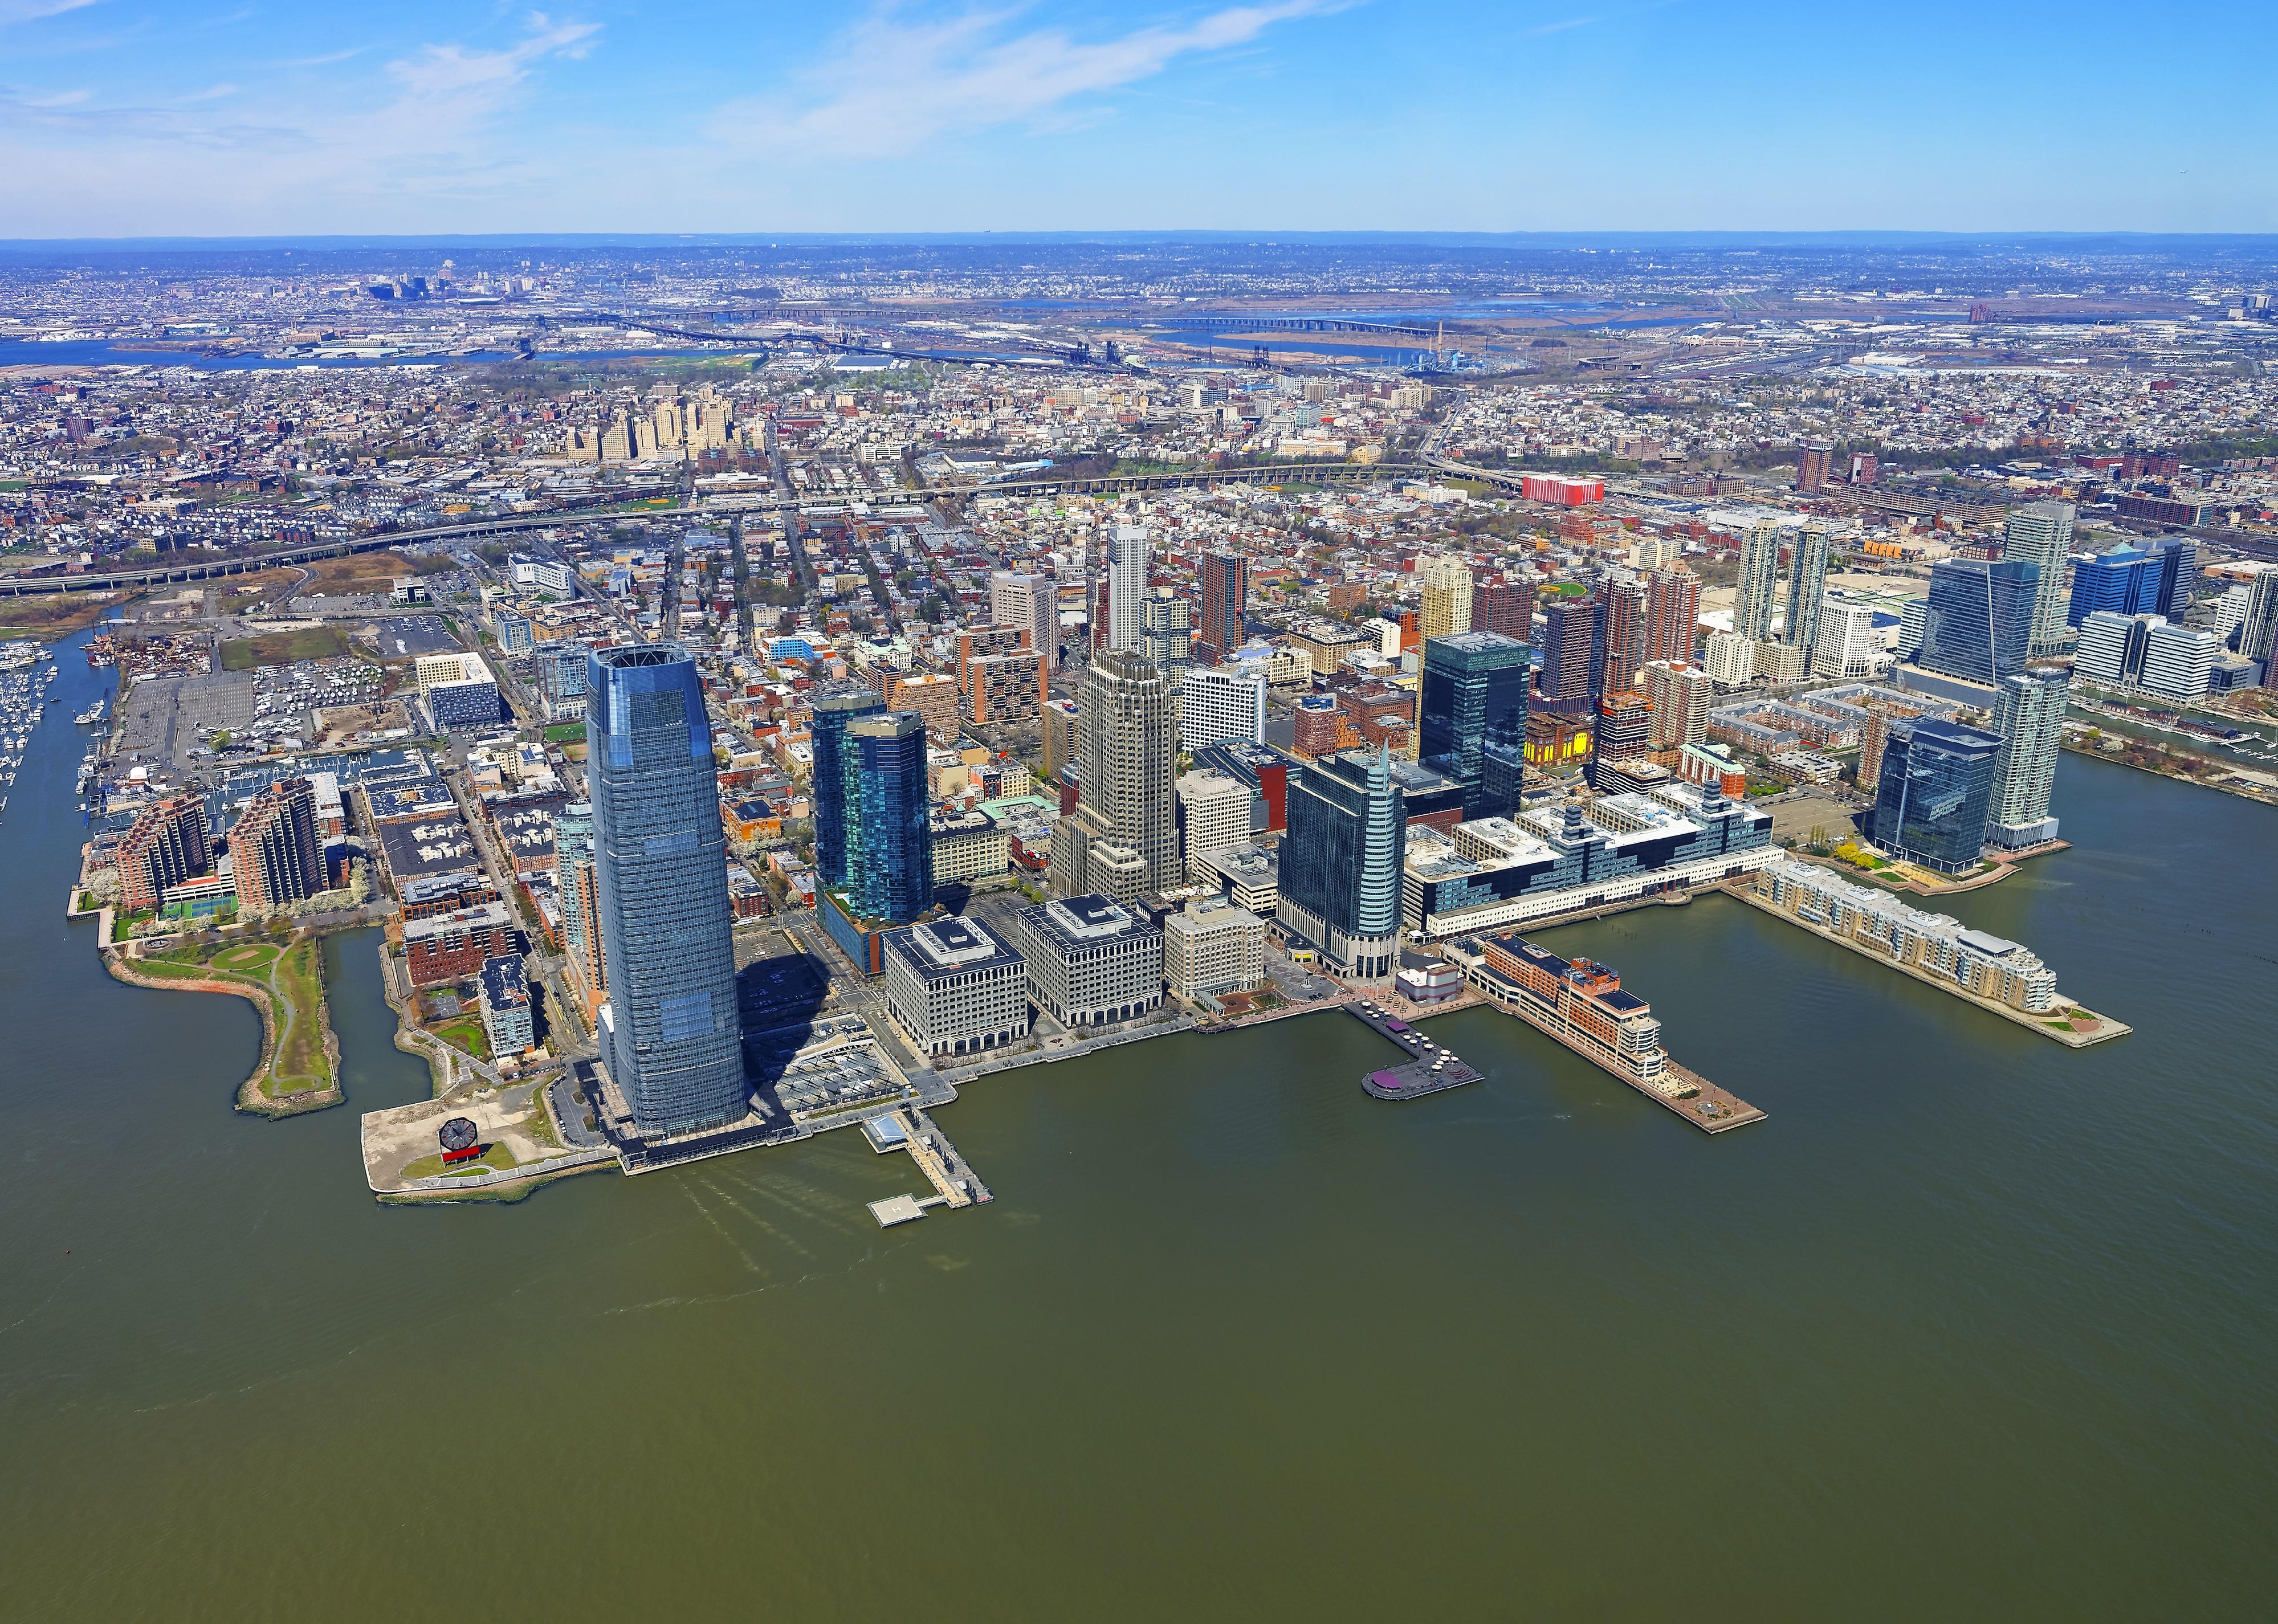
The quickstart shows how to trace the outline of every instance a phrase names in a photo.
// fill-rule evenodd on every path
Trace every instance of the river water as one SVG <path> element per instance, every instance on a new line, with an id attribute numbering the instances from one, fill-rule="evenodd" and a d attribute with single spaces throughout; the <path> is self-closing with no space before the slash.
<path id="1" fill-rule="evenodd" d="M 388 1210 L 362 1187 L 354 1113 L 418 1097 L 424 1071 L 392 1048 L 369 936 L 337 941 L 327 956 L 350 1106 L 274 1125 L 228 1109 L 258 1042 L 249 1005 L 113 984 L 61 903 L 78 838 L 71 724 L 95 682 L 73 653 L 0 833 L 0 980 L 11 1036 L 0 1080 L 0 1613 L 11 1620 L 393 1620 L 435 1608 L 498 1617 L 796 1619 L 2257 1619 L 2269 1610 L 2278 1261 L 2270 808 L 2067 756 L 2059 805 L 2076 847 L 1951 909 L 2044 951 L 2068 994 L 2136 1025 L 2134 1037 L 2075 1054 L 1721 897 L 1550 934 L 1555 947 L 1607 958 L 1656 1005 L 1678 1056 L 1770 1111 L 1769 1122 L 1711 1140 L 1502 1016 L 1470 1011 L 1434 1025 L 1488 1080 L 1408 1105 L 1367 1100 L 1357 1076 L 1388 1051 L 1342 1016 L 1158 1042 L 982 1082 L 941 1117 L 1000 1200 L 880 1232 L 861 1203 L 921 1182 L 851 1134 L 641 1178 L 572 1178 L 516 1207 Z"/>

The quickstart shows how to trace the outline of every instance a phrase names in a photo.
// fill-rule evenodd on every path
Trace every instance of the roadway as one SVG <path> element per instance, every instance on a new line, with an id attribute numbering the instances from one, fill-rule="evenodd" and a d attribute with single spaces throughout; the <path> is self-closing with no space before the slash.
<path id="1" fill-rule="evenodd" d="M 723 498 L 707 503 L 631 513 L 619 510 L 623 503 L 675 492 L 671 485 L 633 486 L 608 493 L 609 511 L 593 512 L 575 508 L 487 518 L 456 524 L 386 531 L 226 559 L 102 574 L 0 579 L 0 598 L 72 592 L 127 591 L 251 573 L 302 561 L 404 547 L 433 546 L 566 528 L 638 521 L 650 523 L 754 513 L 784 515 L 791 525 L 796 549 L 796 519 L 802 508 L 844 508 L 847 502 L 786 496 Z M 1221 484 L 1353 484 L 1446 472 L 1515 489 L 1522 476 L 1505 470 L 1472 469 L 1460 463 L 1436 460 L 1426 462 L 1268 464 L 1146 475 L 1041 477 L 990 484 L 928 486 L 891 493 L 897 503 L 991 495 L 1017 497 L 1067 493 L 1126 493 Z"/>

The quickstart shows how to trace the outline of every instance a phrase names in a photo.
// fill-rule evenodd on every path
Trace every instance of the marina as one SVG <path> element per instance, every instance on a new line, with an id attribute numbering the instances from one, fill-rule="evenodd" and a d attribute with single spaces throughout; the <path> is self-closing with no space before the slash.
<path id="1" fill-rule="evenodd" d="M 8 801 L 45 705 L 54 702 L 48 693 L 57 674 L 51 652 L 37 642 L 0 647 L 0 819 L 4 817 Z"/>

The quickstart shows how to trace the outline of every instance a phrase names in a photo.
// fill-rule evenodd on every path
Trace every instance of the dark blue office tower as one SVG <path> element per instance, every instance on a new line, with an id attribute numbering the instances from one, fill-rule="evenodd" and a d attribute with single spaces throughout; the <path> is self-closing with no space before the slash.
<path id="1" fill-rule="evenodd" d="M 913 713 L 899 712 L 857 719 L 847 728 L 847 742 L 853 762 L 853 799 L 849 807 L 849 866 L 845 892 L 850 911 L 858 918 L 898 925 L 911 922 L 933 904 L 932 852 L 924 719 Z"/>
<path id="2" fill-rule="evenodd" d="M 853 804 L 852 754 L 847 746 L 847 728 L 857 719 L 884 713 L 883 699 L 875 690 L 849 689 L 820 695 L 814 700 L 811 732 L 811 792 L 818 884 L 831 889 L 845 884 L 850 868 L 847 812 Z"/>
<path id="3" fill-rule="evenodd" d="M 1471 631 L 1428 640 L 1423 653 L 1418 739 L 1419 759 L 1463 786 L 1464 818 L 1511 815 L 1516 810 L 1526 738 L 1530 647 L 1516 639 L 1490 632 Z"/>
<path id="4" fill-rule="evenodd" d="M 597 650 L 588 667 L 588 774 L 598 908 L 609 984 L 600 1031 L 604 1062 L 643 1132 L 684 1132 L 738 1121 L 746 1112 L 723 829 L 720 819 L 709 728 L 694 662 L 677 645 L 660 643 Z"/>
<path id="5" fill-rule="evenodd" d="M 1926 669 L 1989 685 L 2025 668 L 2030 658 L 2039 574 L 2037 564 L 2011 559 L 1994 562 L 1948 560 L 1933 565 L 1923 637 L 1915 662 Z"/>

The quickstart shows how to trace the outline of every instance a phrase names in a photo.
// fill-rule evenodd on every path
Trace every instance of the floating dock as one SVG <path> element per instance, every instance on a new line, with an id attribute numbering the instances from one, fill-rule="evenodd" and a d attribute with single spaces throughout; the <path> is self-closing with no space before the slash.
<path id="1" fill-rule="evenodd" d="M 1417 1057 L 1400 1066 L 1375 1070 L 1364 1074 L 1361 1080 L 1364 1090 L 1376 1099 L 1404 1102 L 1482 1079 L 1483 1074 L 1424 1036 L 1409 1023 L 1390 1016 L 1367 1003 L 1344 1004 L 1344 1011 Z"/>
<path id="2" fill-rule="evenodd" d="M 933 1185 L 937 1193 L 926 1199 L 900 1194 L 867 1204 L 882 1228 L 923 1217 L 931 1207 L 965 1208 L 993 1201 L 992 1194 L 923 1108 L 908 1106 L 865 1120 L 861 1130 L 875 1151 L 881 1154 L 904 1149 Z"/>

